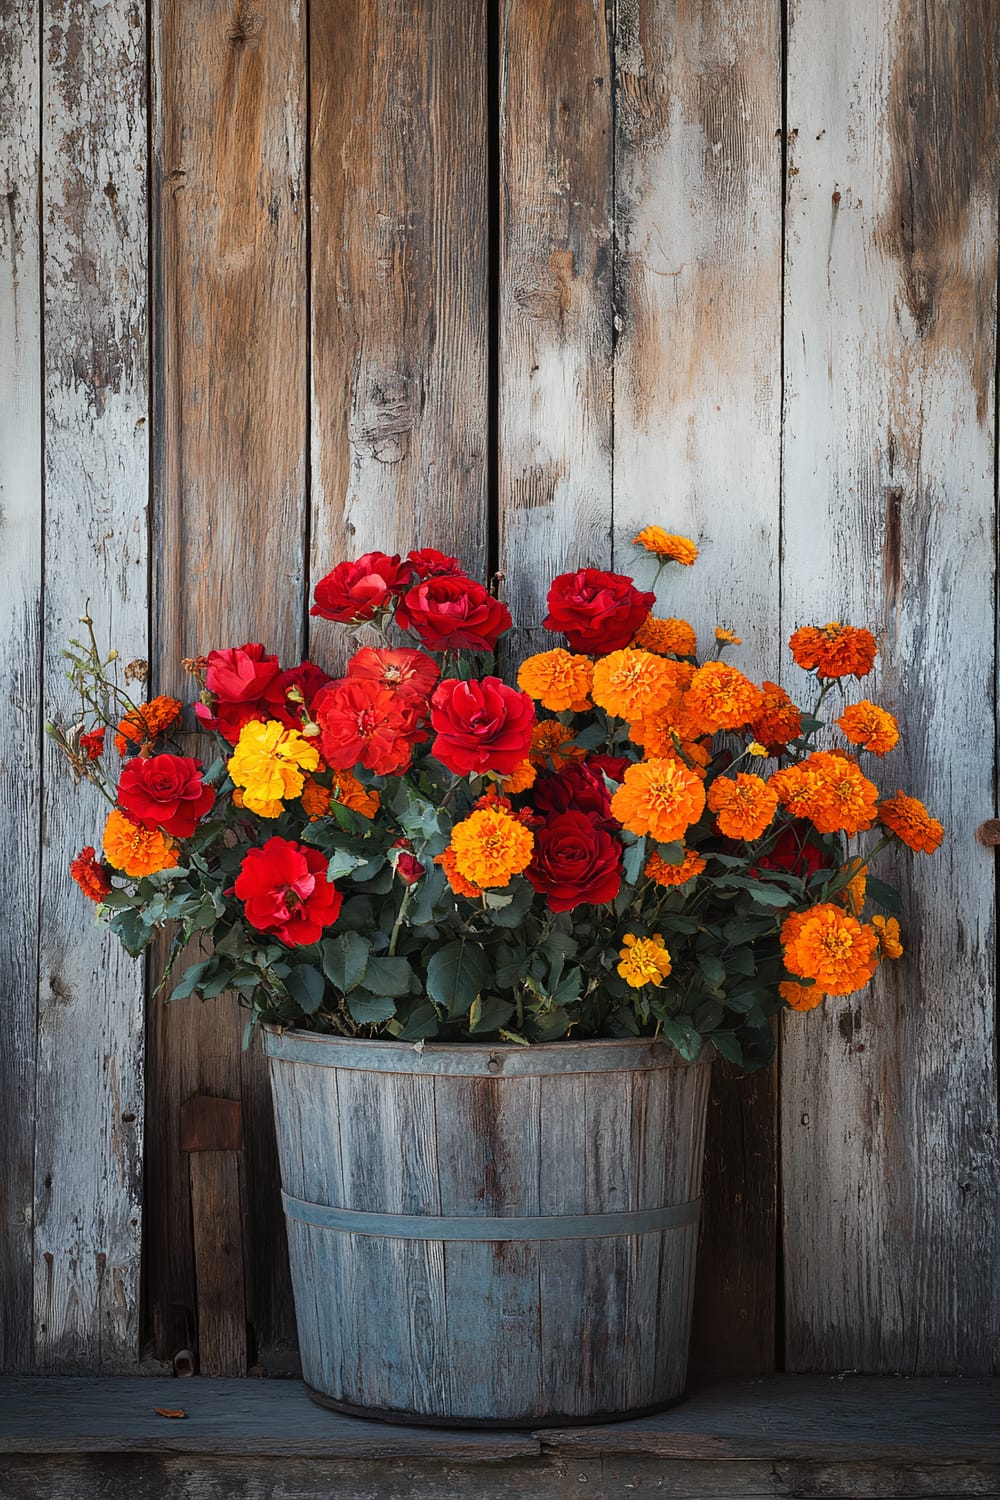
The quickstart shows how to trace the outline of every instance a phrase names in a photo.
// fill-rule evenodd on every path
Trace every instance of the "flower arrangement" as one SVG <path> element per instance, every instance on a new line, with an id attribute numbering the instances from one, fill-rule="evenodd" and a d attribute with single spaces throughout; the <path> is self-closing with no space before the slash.
<path id="1" fill-rule="evenodd" d="M 210 951 L 186 968 L 171 998 L 236 991 L 256 1022 L 349 1035 L 531 1043 L 567 1038 L 660 1034 L 691 1060 L 709 1039 L 723 1056 L 747 1068 L 763 1064 L 774 1049 L 770 1018 L 782 1008 L 804 1011 L 865 986 L 881 962 L 901 956 L 896 892 L 868 872 L 872 861 L 890 843 L 932 853 L 944 831 L 915 797 L 881 794 L 859 762 L 883 758 L 899 739 L 895 718 L 852 687 L 873 669 L 877 645 L 869 631 L 838 623 L 795 630 L 791 656 L 811 678 L 813 703 L 806 712 L 776 683 L 755 684 L 724 657 L 740 640 L 721 628 L 701 662 L 690 624 L 651 613 L 661 570 L 695 563 L 695 544 L 649 525 L 634 540 L 656 576 L 645 591 L 628 576 L 586 567 L 553 580 L 544 627 L 565 641 L 519 663 L 514 686 L 494 671 L 494 653 L 512 622 L 506 605 L 437 550 L 413 550 L 404 558 L 374 552 L 337 566 L 317 585 L 312 613 L 379 642 L 359 646 L 335 680 L 308 661 L 286 669 L 258 643 L 216 651 L 183 663 L 200 685 L 194 726 L 215 745 L 210 755 L 192 755 L 178 699 L 132 697 L 148 669 L 101 654 L 92 630 L 66 654 L 82 707 L 72 730 L 47 726 L 80 777 L 93 780 L 110 803 L 100 856 L 89 846 L 73 861 L 72 876 L 128 950 L 138 955 L 162 926 L 174 932 L 167 971 L 193 937 L 208 938 Z M 833 697 L 840 712 L 831 726 L 821 716 Z M 121 764 L 111 771 L 109 735 Z"/>

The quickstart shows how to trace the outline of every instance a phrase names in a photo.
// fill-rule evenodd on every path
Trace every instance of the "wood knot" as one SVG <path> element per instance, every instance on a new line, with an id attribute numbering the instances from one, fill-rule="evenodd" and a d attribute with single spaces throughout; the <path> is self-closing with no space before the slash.
<path id="1" fill-rule="evenodd" d="M 264 28 L 264 17 L 262 12 L 245 3 L 237 4 L 232 26 L 226 36 L 231 45 L 241 45 L 258 37 Z"/>
<path id="2" fill-rule="evenodd" d="M 983 845 L 987 847 L 995 847 L 1000 845 L 1000 819 L 989 819 L 981 823 L 976 832 L 976 838 Z"/>

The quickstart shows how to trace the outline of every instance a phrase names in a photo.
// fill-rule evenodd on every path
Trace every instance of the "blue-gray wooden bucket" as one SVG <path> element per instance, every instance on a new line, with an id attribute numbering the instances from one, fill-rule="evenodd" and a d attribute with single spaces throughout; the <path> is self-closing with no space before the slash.
<path id="1" fill-rule="evenodd" d="M 357 1041 L 294 1031 L 269 1031 L 265 1040 L 271 1068 L 286 1218 L 304 1378 L 313 1397 L 340 1410 L 390 1419 L 468 1425 L 540 1426 L 621 1417 L 663 1407 L 683 1392 L 692 1300 L 709 1063 L 685 1064 L 664 1044 L 632 1039 L 557 1043 L 533 1047 Z"/>

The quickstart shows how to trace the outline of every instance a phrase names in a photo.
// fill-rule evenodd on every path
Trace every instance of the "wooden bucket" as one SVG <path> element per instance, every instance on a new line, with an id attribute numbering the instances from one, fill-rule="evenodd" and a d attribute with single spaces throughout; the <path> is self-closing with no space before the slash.
<path id="1" fill-rule="evenodd" d="M 458 1425 L 532 1427 L 621 1418 L 664 1407 L 683 1393 L 692 1302 L 709 1063 L 684 1064 L 665 1044 L 633 1039 L 555 1043 L 531 1047 L 358 1041 L 295 1031 L 267 1032 L 286 1218 L 304 1378 L 312 1397 L 339 1410 L 390 1420 Z"/>

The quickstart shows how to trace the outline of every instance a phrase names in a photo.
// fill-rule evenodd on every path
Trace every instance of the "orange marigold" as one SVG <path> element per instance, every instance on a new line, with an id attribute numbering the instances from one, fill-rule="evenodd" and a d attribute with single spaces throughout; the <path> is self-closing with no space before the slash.
<path id="1" fill-rule="evenodd" d="M 735 778 L 718 777 L 709 789 L 707 801 L 709 809 L 715 813 L 718 829 L 727 838 L 755 841 L 772 822 L 779 803 L 777 791 L 759 776 L 740 772 Z"/>
<path id="2" fill-rule="evenodd" d="M 685 705 L 689 720 L 697 723 L 702 733 L 710 734 L 720 730 L 739 728 L 749 723 L 761 710 L 763 700 L 761 690 L 736 668 L 722 661 L 713 660 L 706 663 L 695 671 L 686 694 Z"/>
<path id="3" fill-rule="evenodd" d="M 666 844 L 682 838 L 687 829 L 701 817 L 705 804 L 705 788 L 699 776 L 678 760 L 654 758 L 629 766 L 625 771 L 623 783 L 612 796 L 612 815 L 626 828 L 638 835 L 651 834 L 656 841 Z"/>
<path id="4" fill-rule="evenodd" d="M 836 722 L 849 742 L 857 745 L 881 757 L 894 748 L 899 738 L 898 724 L 893 715 L 868 700 L 863 700 L 856 704 L 847 706 Z"/>
<path id="5" fill-rule="evenodd" d="M 877 933 L 881 952 L 884 957 L 895 960 L 901 957 L 904 951 L 900 939 L 899 921 L 895 918 L 877 915 L 872 918 L 872 925 Z"/>
<path id="6" fill-rule="evenodd" d="M 456 864 L 456 857 L 453 849 L 449 847 L 434 858 L 434 863 L 442 867 L 452 891 L 458 894 L 473 898 L 481 895 L 482 891 L 480 887 L 467 880 L 459 871 Z"/>
<path id="7" fill-rule="evenodd" d="M 103 841 L 106 858 L 112 866 L 133 877 L 141 877 L 175 866 L 180 862 L 177 844 L 157 829 L 148 830 L 133 822 L 117 809 L 112 809 L 106 822 Z"/>
<path id="8" fill-rule="evenodd" d="M 473 811 L 466 819 L 453 827 L 450 846 L 454 852 L 456 870 L 468 881 L 482 888 L 504 887 L 530 863 L 534 846 L 534 837 L 530 829 L 500 806 Z"/>
<path id="9" fill-rule="evenodd" d="M 582 759 L 587 753 L 584 748 L 569 743 L 574 737 L 574 731 L 556 719 L 538 721 L 533 728 L 529 757 L 531 764 L 540 770 L 548 770 L 554 765 L 556 769 L 570 761 Z"/>
<path id="10" fill-rule="evenodd" d="M 146 703 L 131 709 L 119 723 L 115 737 L 115 746 L 119 754 L 125 755 L 130 745 L 138 745 L 141 753 L 146 753 L 156 739 L 166 733 L 177 722 L 183 706 L 180 701 L 170 697 L 159 695 Z"/>
<path id="11" fill-rule="evenodd" d="M 832 622 L 823 627 L 802 627 L 794 632 L 789 643 L 794 659 L 798 665 L 806 670 L 815 670 L 818 678 L 838 678 L 849 675 L 860 677 L 867 675 L 872 669 L 877 651 L 876 641 L 870 632 L 865 629 Z"/>
<path id="12" fill-rule="evenodd" d="M 659 618 L 650 614 L 640 627 L 632 643 L 635 647 L 661 655 L 684 657 L 694 656 L 697 649 L 696 633 L 688 622 L 675 617 Z"/>
<path id="13" fill-rule="evenodd" d="M 782 754 L 790 741 L 797 739 L 801 734 L 801 712 L 786 692 L 779 685 L 766 680 L 762 686 L 762 704 L 760 710 L 751 721 L 751 729 L 756 739 L 763 744 L 772 755 Z"/>
<path id="14" fill-rule="evenodd" d="M 800 1011 L 808 1011 L 817 1007 L 825 997 L 823 989 L 818 985 L 805 985 L 790 981 L 782 981 L 778 987 L 779 993 L 791 1008 Z"/>
<path id="15" fill-rule="evenodd" d="M 537 770 L 530 760 L 526 759 L 519 764 L 510 775 L 499 779 L 499 784 L 503 792 L 508 796 L 512 796 L 531 787 L 537 779 Z"/>
<path id="16" fill-rule="evenodd" d="M 627 647 L 600 658 L 594 665 L 592 691 L 593 701 L 612 716 L 628 720 L 638 720 L 649 716 L 667 704 L 674 686 L 674 677 L 670 669 L 675 665 L 652 653 Z"/>
<path id="17" fill-rule="evenodd" d="M 706 860 L 691 849 L 685 849 L 683 860 L 678 864 L 669 864 L 655 850 L 647 859 L 644 869 L 645 876 L 664 887 L 682 886 L 701 873 L 706 867 Z"/>
<path id="18" fill-rule="evenodd" d="M 332 796 L 331 789 L 324 786 L 311 776 L 306 776 L 300 800 L 302 808 L 311 822 L 327 814 Z"/>
<path id="19" fill-rule="evenodd" d="M 847 882 L 836 895 L 834 899 L 844 906 L 854 916 L 860 918 L 866 897 L 867 869 L 864 863 L 859 859 L 852 859 L 837 872 L 842 876 L 848 876 Z"/>
<path id="20" fill-rule="evenodd" d="M 369 819 L 374 818 L 380 806 L 380 797 L 378 791 L 365 787 L 352 772 L 346 769 L 333 770 L 333 788 L 338 802 Z"/>
<path id="21" fill-rule="evenodd" d="M 623 946 L 620 950 L 620 961 L 616 970 L 631 988 L 641 988 L 648 984 L 659 985 L 671 973 L 672 959 L 659 932 L 648 938 L 640 938 L 630 932 L 623 936 Z"/>
<path id="22" fill-rule="evenodd" d="M 691 566 L 699 555 L 699 550 L 693 541 L 685 537 L 668 533 L 660 526 L 650 525 L 643 528 L 633 539 L 633 544 L 641 546 L 650 552 L 686 566 Z"/>
<path id="23" fill-rule="evenodd" d="M 801 913 L 792 914 L 783 924 L 781 934 L 786 968 L 794 975 L 813 980 L 828 995 L 845 995 L 863 987 L 874 974 L 878 961 L 878 936 L 871 924 L 863 924 L 833 903 L 822 903 Z"/>
<path id="24" fill-rule="evenodd" d="M 518 669 L 518 686 L 531 697 L 553 712 L 569 710 L 576 712 L 584 711 L 591 706 L 590 694 L 592 663 L 587 657 L 570 653 L 560 647 L 525 659 Z"/>
<path id="25" fill-rule="evenodd" d="M 793 816 L 808 818 L 820 833 L 842 832 L 853 834 L 870 828 L 875 820 L 878 790 L 850 758 L 836 752 L 816 751 L 800 763 L 778 770 L 768 782 L 776 791 L 781 802 Z"/>
<path id="26" fill-rule="evenodd" d="M 94 902 L 100 902 L 113 888 L 107 873 L 102 864 L 96 860 L 96 852 L 94 846 L 87 846 L 70 862 L 70 875 L 86 896 Z"/>
<path id="27" fill-rule="evenodd" d="M 894 798 L 887 799 L 880 804 L 878 811 L 879 822 L 915 852 L 933 853 L 941 844 L 944 832 L 943 825 L 931 816 L 925 806 L 919 799 L 906 795 L 900 790 Z"/>
<path id="28" fill-rule="evenodd" d="M 738 637 L 733 631 L 722 627 L 716 627 L 714 632 L 715 638 L 719 648 L 722 649 L 729 645 L 738 645 L 742 644 L 742 638 Z"/>

